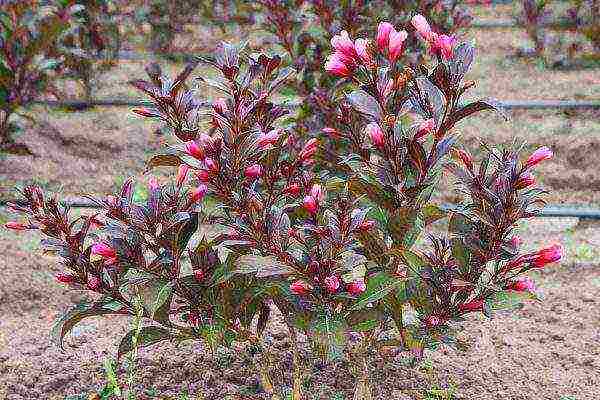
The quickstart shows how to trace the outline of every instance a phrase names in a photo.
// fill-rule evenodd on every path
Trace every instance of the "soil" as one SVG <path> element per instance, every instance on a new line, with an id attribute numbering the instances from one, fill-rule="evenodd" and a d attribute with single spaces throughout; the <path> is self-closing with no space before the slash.
<path id="1" fill-rule="evenodd" d="M 456 387 L 456 398 L 521 400 L 600 399 L 600 225 L 579 223 L 575 220 L 537 219 L 520 227 L 531 249 L 555 241 L 563 242 L 568 253 L 565 261 L 534 276 L 546 300 L 526 305 L 522 310 L 487 321 L 476 315 L 463 324 L 459 349 L 446 348 L 426 356 L 428 360 L 421 368 L 409 368 L 404 359 L 379 358 L 375 364 L 376 399 L 426 399 L 428 389 Z M 65 290 L 54 283 L 55 259 L 38 254 L 39 239 L 0 230 L 0 373 L 0 400 L 61 399 L 68 395 L 98 390 L 105 382 L 102 361 L 116 353 L 116 340 L 127 332 L 130 321 L 114 318 L 84 320 L 67 339 L 65 351 L 59 350 L 47 340 L 52 321 L 74 302 L 83 300 L 82 294 Z M 126 108 L 105 108 L 76 112 L 35 107 L 28 111 L 38 123 L 28 124 L 21 138 L 38 157 L 0 157 L 0 200 L 11 198 L 12 185 L 36 182 L 46 188 L 72 196 L 91 191 L 98 194 L 111 192 L 129 173 L 141 177 L 146 157 L 160 147 L 163 138 L 156 134 L 157 124 L 143 122 L 129 115 Z M 549 190 L 549 204 L 600 205 L 600 179 L 597 166 L 600 161 L 600 112 L 514 111 L 508 123 L 489 113 L 458 126 L 467 148 L 475 148 L 480 140 L 493 144 L 509 143 L 514 138 L 527 141 L 529 149 L 548 144 L 557 156 L 538 168 L 544 186 Z M 136 384 L 139 391 L 154 389 L 163 395 L 202 392 L 207 399 L 261 399 L 267 396 L 256 389 L 257 379 L 232 351 L 212 354 L 199 344 L 179 345 L 166 344 L 140 351 Z M 598 98 L 599 71 L 547 71 L 532 63 L 506 58 L 524 40 L 512 30 L 501 29 L 476 33 L 481 55 L 471 77 L 480 83 L 471 96 L 491 96 L 503 99 L 585 99 Z M 313 378 L 308 384 L 310 399 L 351 398 L 352 376 L 344 362 L 323 364 L 305 360 Z M 104 76 L 98 98 L 138 96 L 124 83 L 131 78 L 143 76 L 143 62 L 126 62 Z M 291 353 L 280 323 L 276 320 L 268 327 L 273 349 L 278 355 L 278 380 L 289 383 Z M 510 7 L 500 6 L 486 16 L 506 18 Z M 162 62 L 171 73 L 182 64 Z M 443 188 L 443 197 L 450 200 L 454 194 Z M 0 208 L 0 222 L 9 217 Z"/>

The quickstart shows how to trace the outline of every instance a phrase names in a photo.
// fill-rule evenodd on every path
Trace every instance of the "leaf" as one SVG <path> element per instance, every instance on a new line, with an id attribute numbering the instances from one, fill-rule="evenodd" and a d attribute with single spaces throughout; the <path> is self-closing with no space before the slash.
<path id="1" fill-rule="evenodd" d="M 163 166 L 178 166 L 183 164 L 183 160 L 179 156 L 171 154 L 161 154 L 159 155 L 154 155 L 147 161 L 146 166 L 144 173 L 146 173 L 156 167 Z"/>
<path id="2" fill-rule="evenodd" d="M 428 78 L 422 77 L 417 77 L 416 81 L 420 94 L 425 96 L 431 108 L 430 110 L 434 117 L 436 121 L 441 121 L 443 112 L 445 105 L 445 99 L 444 95 L 441 90 L 434 85 Z"/>
<path id="3" fill-rule="evenodd" d="M 463 106 L 451 114 L 440 129 L 443 132 L 447 131 L 453 128 L 456 123 L 469 116 L 475 113 L 486 110 L 493 110 L 495 111 L 506 120 L 510 119 L 504 111 L 501 104 L 492 99 L 483 99 Z"/>
<path id="4" fill-rule="evenodd" d="M 380 106 L 376 99 L 372 96 L 366 92 L 362 90 L 355 90 L 346 97 L 351 106 L 357 111 L 368 116 L 372 117 L 373 120 L 377 121 L 381 120 L 382 116 L 382 111 Z"/>
<path id="5" fill-rule="evenodd" d="M 475 48 L 472 44 L 465 42 L 456 47 L 452 61 L 450 65 L 450 70 L 453 79 L 453 83 L 458 84 L 463 78 L 469 70 L 474 59 Z"/>
<path id="6" fill-rule="evenodd" d="M 168 282 L 159 289 L 152 307 L 151 314 L 153 319 L 159 322 L 168 321 L 168 313 L 172 297 L 173 288 L 174 282 Z"/>
<path id="7" fill-rule="evenodd" d="M 326 312 L 319 314 L 309 327 L 308 336 L 316 354 L 323 358 L 330 360 L 335 360 L 340 358 L 343 354 L 345 342 L 345 331 L 347 326 L 344 320 L 337 315 L 333 316 Z"/>
<path id="8" fill-rule="evenodd" d="M 99 302 L 90 304 L 80 304 L 72 308 L 54 322 L 51 332 L 51 337 L 54 343 L 63 349 L 63 340 L 65 335 L 78 323 L 85 318 L 95 316 L 99 316 L 113 314 L 122 314 L 118 311 L 123 307 L 117 308 L 112 300 L 111 302 Z M 108 307 L 107 306 L 108 303 L 112 303 Z"/>
<path id="9" fill-rule="evenodd" d="M 295 271 L 290 267 L 280 262 L 273 257 L 267 257 L 249 254 L 243 255 L 234 261 L 234 266 L 235 272 L 244 274 L 255 273 L 257 277 L 265 277 L 282 275 L 286 276 L 291 274 Z"/>
<path id="10" fill-rule="evenodd" d="M 438 206 L 434 204 L 429 204 L 422 208 L 423 219 L 426 226 L 446 217 L 448 213 Z"/>
<path id="11" fill-rule="evenodd" d="M 418 210 L 412 209 L 408 207 L 403 207 L 397 210 L 396 214 L 389 218 L 388 227 L 389 231 L 395 245 L 403 245 L 409 231 L 413 228 L 418 217 Z"/>
<path id="12" fill-rule="evenodd" d="M 486 304 L 489 305 L 490 309 L 494 311 L 508 311 L 518 309 L 523 307 L 524 301 L 529 300 L 535 300 L 538 298 L 535 294 L 528 292 L 521 292 L 509 290 L 510 291 L 505 291 L 495 292 L 493 296 L 487 299 L 486 300 Z"/>
<path id="13" fill-rule="evenodd" d="M 401 285 L 401 281 L 384 272 L 379 272 L 367 280 L 367 289 L 358 297 L 357 302 L 352 305 L 348 310 L 350 311 L 359 310 L 367 306 L 368 304 L 373 303 L 383 298 Z"/>
<path id="14" fill-rule="evenodd" d="M 179 229 L 177 236 L 177 245 L 180 252 L 183 252 L 187 246 L 188 242 L 196 231 L 198 227 L 199 222 L 198 221 L 198 213 L 194 212 L 189 214 L 187 222 Z"/>
<path id="15" fill-rule="evenodd" d="M 156 326 L 145 326 L 147 327 L 142 327 L 137 337 L 137 341 L 134 345 L 134 337 L 137 333 L 137 329 L 133 329 L 126 334 L 122 339 L 119 346 L 117 359 L 120 359 L 122 355 L 126 354 L 133 350 L 136 347 L 146 347 L 165 340 L 172 338 L 171 332 L 167 329 Z"/>
<path id="16" fill-rule="evenodd" d="M 463 240 L 460 238 L 455 238 L 451 240 L 452 254 L 455 259 L 458 263 L 463 273 L 467 273 L 469 270 L 471 255 L 468 249 L 464 244 Z"/>

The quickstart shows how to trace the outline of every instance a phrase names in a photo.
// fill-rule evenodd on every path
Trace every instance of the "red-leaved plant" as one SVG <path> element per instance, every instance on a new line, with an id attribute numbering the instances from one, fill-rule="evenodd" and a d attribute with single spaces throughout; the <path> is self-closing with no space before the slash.
<path id="1" fill-rule="evenodd" d="M 221 80 L 199 79 L 223 95 L 207 109 L 185 82 L 195 66 L 191 64 L 173 80 L 163 75 L 155 64 L 147 69 L 151 80 L 131 82 L 151 99 L 154 107 L 134 109 L 135 114 L 163 121 L 172 129 L 173 143 L 149 160 L 148 167 L 178 167 L 173 183 L 159 184 L 153 177 L 147 202 L 137 204 L 132 199 L 132 183 L 128 180 L 120 194 L 94 199 L 103 212 L 73 219 L 65 207 L 46 197 L 38 187 L 22 189 L 23 201 L 11 208 L 28 216 L 27 222 L 10 222 L 6 227 L 19 230 L 40 229 L 47 237 L 43 247 L 62 256 L 64 268 L 56 279 L 75 288 L 96 292 L 100 298 L 91 304 L 79 305 L 58 321 L 54 331 L 59 342 L 72 326 L 87 316 L 111 314 L 132 315 L 134 298 L 143 301 L 147 323 L 137 343 L 144 346 L 167 340 L 201 339 L 214 346 L 248 342 L 250 353 L 262 359 L 257 364 L 263 386 L 273 399 L 281 398 L 269 375 L 271 357 L 261 340 L 273 304 L 280 311 L 290 333 L 294 352 L 293 399 L 302 399 L 303 371 L 297 334 L 307 337 L 313 355 L 326 359 L 347 358 L 356 376 L 355 399 L 372 399 L 370 361 L 375 353 L 395 354 L 406 349 L 417 359 L 441 342 L 451 344 L 459 323 L 468 313 L 516 309 L 524 300 L 536 298 L 534 283 L 522 274 L 560 260 L 563 248 L 556 244 L 535 252 L 523 253 L 515 230 L 520 219 L 533 217 L 541 200 L 532 170 L 553 153 L 544 146 L 523 160 L 520 156 L 521 147 L 487 148 L 480 163 L 456 144 L 455 124 L 475 113 L 496 107 L 490 100 L 461 104 L 461 97 L 474 83 L 462 81 L 474 58 L 473 46 L 432 32 L 425 18 L 417 14 L 411 22 L 433 57 L 433 65 L 413 69 L 398 62 L 396 41 L 405 34 L 382 24 L 375 39 L 352 40 L 346 33 L 337 37 L 325 70 L 349 79 L 353 87 L 336 97 L 338 120 L 343 123 L 330 136 L 343 144 L 326 153 L 316 138 L 297 144 L 297 136 L 281 127 L 281 118 L 290 111 L 272 102 L 273 97 L 293 72 L 281 66 L 281 58 L 249 54 L 235 46 L 224 44 L 213 59 L 201 59 L 219 72 Z M 437 184 L 444 173 L 455 176 L 464 202 L 443 208 L 431 201 Z M 121 341 L 119 353 L 127 353 L 133 346 L 131 332 Z M 326 169 L 321 159 L 325 155 L 336 168 Z M 428 241 L 419 240 L 427 230 Z"/>

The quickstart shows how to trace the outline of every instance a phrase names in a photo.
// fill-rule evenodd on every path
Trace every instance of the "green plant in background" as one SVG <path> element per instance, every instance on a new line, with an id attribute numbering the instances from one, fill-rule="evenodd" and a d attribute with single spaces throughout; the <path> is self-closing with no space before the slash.
<path id="1" fill-rule="evenodd" d="M 36 0 L 2 0 L 0 4 L 0 152 L 21 155 L 30 155 L 31 152 L 27 146 L 14 140 L 14 135 L 21 130 L 12 117 L 23 107 L 27 105 L 51 88 L 52 71 L 59 65 L 59 61 L 51 57 L 62 34 L 69 29 L 73 14 L 81 9 L 71 1 L 61 0 L 43 2 Z"/>

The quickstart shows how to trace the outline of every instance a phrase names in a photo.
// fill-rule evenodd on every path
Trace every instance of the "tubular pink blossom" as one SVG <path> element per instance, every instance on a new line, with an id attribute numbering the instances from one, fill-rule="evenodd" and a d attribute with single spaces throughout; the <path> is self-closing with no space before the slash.
<path id="1" fill-rule="evenodd" d="M 4 225 L 5 227 L 5 228 L 13 230 L 24 230 L 28 229 L 28 226 L 22 223 L 16 222 L 9 222 Z"/>
<path id="2" fill-rule="evenodd" d="M 212 174 L 214 174 L 218 172 L 219 170 L 219 168 L 216 162 L 211 158 L 207 158 L 204 160 L 204 164 L 207 170 Z"/>
<path id="3" fill-rule="evenodd" d="M 416 14 L 411 20 L 411 22 L 413 26 L 419 34 L 425 38 L 429 38 L 428 37 L 431 32 L 431 28 L 425 17 L 419 14 Z"/>
<path id="4" fill-rule="evenodd" d="M 110 246 L 105 243 L 101 242 L 100 242 L 93 244 L 91 248 L 91 255 L 96 255 L 106 259 L 112 259 L 117 257 L 116 251 Z"/>
<path id="5" fill-rule="evenodd" d="M 331 293 L 336 293 L 340 286 L 340 281 L 338 277 L 334 275 L 333 275 L 324 279 L 324 283 L 327 290 Z"/>
<path id="6" fill-rule="evenodd" d="M 207 186 L 203 184 L 200 184 L 190 192 L 190 201 L 193 203 L 197 202 L 202 200 L 206 194 L 208 190 Z"/>
<path id="7" fill-rule="evenodd" d="M 403 51 L 404 43 L 408 35 L 406 31 L 403 30 L 398 32 L 394 30 L 392 30 L 389 35 L 388 57 L 391 62 L 395 61 L 402 55 Z"/>
<path id="8" fill-rule="evenodd" d="M 439 317 L 434 315 L 430 315 L 425 319 L 425 323 L 428 328 L 434 328 L 442 324 L 443 320 Z"/>
<path id="9" fill-rule="evenodd" d="M 97 276 L 91 275 L 88 277 L 87 284 L 88 288 L 91 290 L 96 290 L 100 288 L 101 282 L 100 280 Z"/>
<path id="10" fill-rule="evenodd" d="M 528 172 L 523 172 L 519 177 L 515 183 L 515 188 L 519 189 L 523 189 L 531 186 L 536 184 L 534 183 L 536 183 L 534 175 Z"/>
<path id="11" fill-rule="evenodd" d="M 226 100 L 223 98 L 219 98 L 213 102 L 213 110 L 218 113 L 221 114 L 228 111 L 228 106 L 227 108 Z"/>
<path id="12" fill-rule="evenodd" d="M 341 53 L 336 52 L 331 54 L 327 59 L 324 67 L 326 71 L 334 75 L 341 77 L 347 77 L 351 75 L 351 70 L 345 63 Z"/>
<path id="13" fill-rule="evenodd" d="M 516 235 L 511 238 L 510 243 L 512 247 L 517 248 L 520 246 L 522 240 L 521 240 L 520 236 Z"/>
<path id="14" fill-rule="evenodd" d="M 517 280 L 512 282 L 508 285 L 507 284 L 506 289 L 521 292 L 535 292 L 536 288 L 534 281 L 531 278 L 527 277 L 521 277 L 521 278 Z"/>
<path id="15" fill-rule="evenodd" d="M 150 191 L 154 191 L 158 189 L 160 186 L 156 177 L 155 176 L 151 176 L 149 180 L 148 185 Z"/>
<path id="16" fill-rule="evenodd" d="M 301 189 L 300 185 L 296 183 L 293 183 L 284 188 L 283 193 L 286 194 L 291 195 L 289 196 L 295 197 L 299 195 L 301 191 Z"/>
<path id="17" fill-rule="evenodd" d="M 197 172 L 197 176 L 200 182 L 205 183 L 209 182 L 210 180 L 210 173 L 206 170 L 200 170 Z"/>
<path id="18" fill-rule="evenodd" d="M 197 269 L 193 271 L 193 272 L 195 280 L 200 283 L 201 282 L 204 280 L 205 276 L 205 274 L 203 270 L 201 269 Z"/>
<path id="19" fill-rule="evenodd" d="M 553 154 L 552 150 L 546 146 L 543 146 L 533 152 L 527 160 L 525 164 L 528 169 L 536 165 L 542 161 L 547 160 L 552 158 Z"/>
<path id="20" fill-rule="evenodd" d="M 370 67 L 374 66 L 374 62 L 372 57 L 368 50 L 368 40 L 363 38 L 355 39 L 355 45 L 354 43 L 355 50 L 358 56 L 365 66 Z"/>
<path id="21" fill-rule="evenodd" d="M 440 54 L 444 60 L 449 61 L 453 56 L 454 48 L 457 42 L 453 36 L 444 35 L 440 35 L 435 39 L 434 52 L 435 52 Z"/>
<path id="22" fill-rule="evenodd" d="M 380 51 L 384 51 L 388 47 L 390 34 L 394 29 L 393 25 L 388 22 L 382 22 L 378 25 L 377 38 L 377 45 Z"/>
<path id="23" fill-rule="evenodd" d="M 459 305 L 459 310 L 464 312 L 468 312 L 481 311 L 483 310 L 484 301 L 481 299 L 477 299 L 470 302 Z"/>
<path id="24" fill-rule="evenodd" d="M 306 283 L 306 282 L 299 280 L 297 280 L 290 284 L 290 290 L 293 294 L 298 295 L 304 295 L 308 293 L 311 289 L 311 286 Z"/>
<path id="25" fill-rule="evenodd" d="M 310 195 L 318 202 L 322 202 L 325 198 L 325 194 L 323 190 L 321 185 L 317 184 L 314 184 L 311 188 Z"/>
<path id="26" fill-rule="evenodd" d="M 344 55 L 348 59 L 352 60 L 356 58 L 357 54 L 353 41 L 349 38 L 348 31 L 342 30 L 339 35 L 335 35 L 331 40 L 331 44 L 334 49 Z"/>
<path id="27" fill-rule="evenodd" d="M 380 127 L 377 123 L 371 122 L 366 127 L 366 131 L 375 147 L 382 149 L 385 147 L 385 135 Z"/>
<path id="28" fill-rule="evenodd" d="M 348 284 L 347 284 L 346 288 L 348 292 L 352 295 L 359 295 L 366 291 L 366 285 L 364 281 L 365 280 L 357 280 Z"/>
<path id="29" fill-rule="evenodd" d="M 55 279 L 59 282 L 61 283 L 68 284 L 73 283 L 75 280 L 74 276 L 70 274 L 61 272 L 60 272 L 55 275 Z"/>
<path id="30" fill-rule="evenodd" d="M 312 158 L 316 152 L 318 147 L 318 140 L 315 138 L 308 140 L 303 148 L 299 154 L 299 157 L 302 162 L 306 161 Z"/>
<path id="31" fill-rule="evenodd" d="M 359 227 L 358 229 L 362 232 L 367 232 L 371 230 L 375 225 L 375 221 L 373 220 L 365 220 Z"/>
<path id="32" fill-rule="evenodd" d="M 544 248 L 538 251 L 535 255 L 532 263 L 535 268 L 542 268 L 547 264 L 556 262 L 560 261 L 563 256 L 564 251 L 562 246 L 559 244 L 555 244 L 547 248 Z"/>
<path id="33" fill-rule="evenodd" d="M 187 164 L 183 164 L 179 166 L 177 175 L 176 180 L 177 185 L 180 186 L 186 181 L 190 168 Z"/>
<path id="34" fill-rule="evenodd" d="M 269 145 L 273 145 L 277 143 L 279 139 L 280 135 L 280 129 L 273 129 L 267 133 L 261 134 L 258 136 L 257 143 L 260 148 L 263 149 L 269 146 Z"/>
<path id="35" fill-rule="evenodd" d="M 262 175 L 262 169 L 261 165 L 257 164 L 256 164 L 249 166 L 245 169 L 244 174 L 246 178 L 252 179 L 256 179 Z"/>
<path id="36" fill-rule="evenodd" d="M 193 140 L 186 142 L 184 146 L 185 148 L 185 152 L 189 155 L 199 160 L 204 160 L 205 157 L 204 150 Z"/>
<path id="37" fill-rule="evenodd" d="M 317 213 L 319 207 L 318 203 L 314 197 L 310 195 L 308 195 L 304 197 L 303 204 L 304 209 L 313 215 Z"/>

